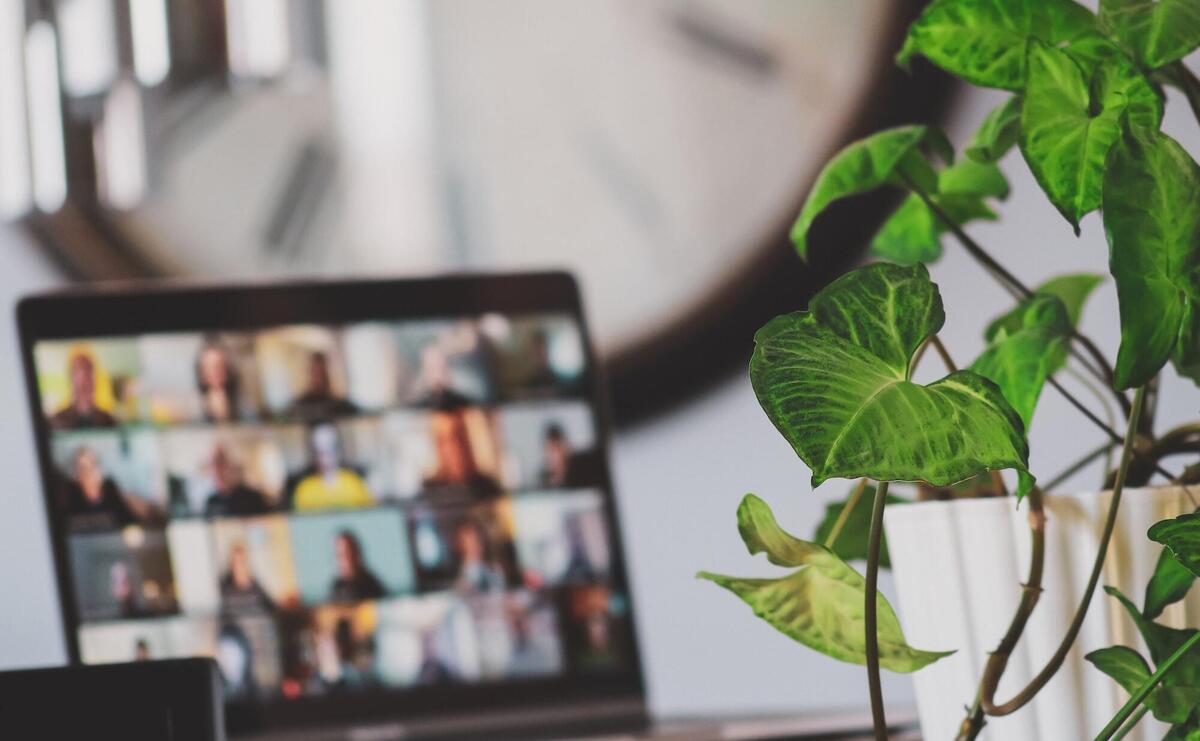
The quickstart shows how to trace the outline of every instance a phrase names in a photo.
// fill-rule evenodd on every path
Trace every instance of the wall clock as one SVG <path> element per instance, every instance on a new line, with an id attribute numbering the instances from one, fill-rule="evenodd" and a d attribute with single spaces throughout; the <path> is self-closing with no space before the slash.
<path id="1" fill-rule="evenodd" d="M 890 57 L 920 3 L 870 0 L 594 0 L 566 3 L 555 0 L 355 0 L 46 0 L 20 4 L 0 21 L 0 46 L 26 98 L 7 96 L 29 125 L 9 124 L 0 153 L 25 151 L 28 182 L 0 182 L 0 204 L 24 223 L 73 276 L 84 279 L 156 276 L 248 277 L 421 273 L 462 269 L 568 268 L 580 276 L 598 346 L 611 375 L 618 421 L 637 421 L 703 387 L 748 356 L 753 328 L 772 312 L 796 308 L 822 280 L 851 262 L 886 204 L 874 201 L 830 221 L 847 246 L 805 268 L 790 254 L 783 235 L 810 181 L 831 150 L 871 128 L 895 121 L 937 118 L 949 87 L 927 68 L 910 75 L 895 70 Z"/>

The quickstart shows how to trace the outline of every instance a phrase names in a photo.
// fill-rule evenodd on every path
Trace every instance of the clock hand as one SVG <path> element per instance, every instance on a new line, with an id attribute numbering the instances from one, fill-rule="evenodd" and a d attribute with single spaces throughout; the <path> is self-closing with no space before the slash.
<path id="1" fill-rule="evenodd" d="M 305 243 L 308 232 L 329 190 L 335 168 L 335 156 L 322 135 L 316 135 L 306 139 L 297 149 L 291 159 L 283 185 L 276 197 L 264 230 L 262 248 L 266 256 L 294 260 Z"/>
<path id="2" fill-rule="evenodd" d="M 780 63 L 774 52 L 765 44 L 755 39 L 746 31 L 735 28 L 730 19 L 718 17 L 712 9 L 687 6 L 671 15 L 672 26 L 679 36 L 701 51 L 742 71 L 761 78 L 773 76 L 778 70 Z"/>

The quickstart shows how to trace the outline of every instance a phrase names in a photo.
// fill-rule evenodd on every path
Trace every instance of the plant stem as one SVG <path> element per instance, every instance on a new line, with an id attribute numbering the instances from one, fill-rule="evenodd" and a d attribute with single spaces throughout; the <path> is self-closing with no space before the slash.
<path id="1" fill-rule="evenodd" d="M 1054 477 L 1042 487 L 1043 493 L 1049 493 L 1064 481 L 1099 458 L 1109 453 L 1113 447 L 1112 443 L 1108 442 L 1093 450 L 1083 457 L 1076 461 Z"/>
<path id="2" fill-rule="evenodd" d="M 937 352 L 949 372 L 954 373 L 959 370 L 957 366 L 949 354 L 947 349 L 938 336 L 935 334 L 930 336 L 929 340 Z"/>
<path id="3" fill-rule="evenodd" d="M 1182 61 L 1178 61 L 1169 67 L 1171 74 L 1170 79 L 1185 96 L 1197 121 L 1200 122 L 1200 80 Z"/>
<path id="4" fill-rule="evenodd" d="M 1142 705 L 1123 727 L 1113 737 L 1112 741 L 1119 741 L 1127 736 L 1137 725 L 1150 709 L 1148 705 Z"/>
<path id="5" fill-rule="evenodd" d="M 1125 438 L 1119 467 L 1100 543 L 1086 589 L 1065 636 L 1054 654 L 1044 668 L 1021 690 L 1009 702 L 995 703 L 995 693 L 1008 661 L 1037 599 L 1029 599 L 1028 590 L 1024 596 L 1008 632 L 997 649 L 989 656 L 981 684 L 981 705 L 984 712 L 992 716 L 1006 715 L 1016 711 L 1029 702 L 1054 675 L 1061 666 L 1071 648 L 1081 628 L 1096 587 L 1102 574 L 1108 547 L 1115 525 L 1125 482 L 1133 456 L 1133 448 L 1145 400 L 1145 385 L 1136 392 Z"/>
<path id="6" fill-rule="evenodd" d="M 1095 741 L 1106 741 L 1111 738 L 1121 725 L 1138 707 L 1162 680 L 1166 673 L 1192 648 L 1200 641 L 1200 631 L 1191 636 L 1173 653 L 1166 659 L 1132 696 L 1098 735 Z"/>
<path id="7" fill-rule="evenodd" d="M 883 529 L 883 516 L 889 482 L 881 481 L 877 486 L 870 525 L 867 562 L 864 612 L 866 661 L 871 707 L 876 741 L 887 741 L 888 735 L 881 686 L 877 626 L 877 579 Z"/>
<path id="8" fill-rule="evenodd" d="M 868 482 L 868 478 L 861 478 L 844 505 L 823 544 L 825 548 L 832 549 L 839 535 L 853 510 L 859 502 L 866 488 Z"/>
<path id="9" fill-rule="evenodd" d="M 999 279 L 1000 283 L 1015 297 L 1023 299 L 1033 296 L 1033 291 L 999 263 L 961 228 L 959 224 L 910 179 L 904 176 L 907 185 L 954 235 L 973 258 Z M 1073 341 L 1069 351 L 1097 375 L 1097 379 L 1111 390 L 1126 416 L 1130 411 L 1130 404 L 1126 396 L 1114 388 L 1114 374 L 1111 366 L 1094 342 L 1076 329 L 1072 328 Z M 1075 344 L 1082 347 L 1097 367 L 1093 368 Z"/>
<path id="10" fill-rule="evenodd" d="M 1045 557 L 1045 516 L 1042 490 L 1035 485 L 1028 495 L 1029 511 L 1028 515 L 1031 539 L 1031 551 L 1029 571 L 1025 582 L 1022 586 L 1022 595 L 1009 627 L 995 652 L 1011 653 L 1020 637 L 1041 595 Z M 984 712 L 984 696 L 987 685 L 986 671 L 976 694 L 976 699 L 961 725 L 958 737 L 959 741 L 975 739 L 986 723 Z"/>
<path id="11" fill-rule="evenodd" d="M 1111 427 L 1080 402 L 1077 398 L 1062 386 L 1054 377 L 1050 376 L 1047 380 L 1069 403 L 1100 429 L 1106 433 L 1114 443 L 1122 443 L 1124 439 Z M 1163 476 L 1176 485 L 1183 486 L 1178 476 L 1172 474 L 1160 465 L 1152 456 L 1133 450 L 1131 454 L 1139 461 L 1147 464 L 1156 472 Z M 1188 497 L 1192 496 L 1189 490 Z"/>

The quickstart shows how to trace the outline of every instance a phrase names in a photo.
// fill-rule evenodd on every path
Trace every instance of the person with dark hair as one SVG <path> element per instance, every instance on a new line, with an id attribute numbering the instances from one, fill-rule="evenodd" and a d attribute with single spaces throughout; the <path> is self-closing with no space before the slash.
<path id="1" fill-rule="evenodd" d="M 237 418 L 239 411 L 240 378 L 228 348 L 217 337 L 210 336 L 205 338 L 197 354 L 195 362 L 195 379 L 201 402 L 204 419 L 208 421 L 226 421 Z"/>
<path id="2" fill-rule="evenodd" d="M 576 451 L 567 436 L 563 427 L 558 422 L 551 422 L 544 427 L 543 440 L 543 461 L 539 478 L 541 486 L 555 488 L 569 488 L 593 485 L 599 480 L 598 469 L 600 465 L 594 451 Z"/>
<path id="3" fill-rule="evenodd" d="M 206 517 L 237 516 L 251 516 L 266 513 L 269 509 L 266 498 L 262 492 L 243 483 L 241 468 L 222 444 L 216 444 L 210 461 L 215 488 L 206 501 L 204 513 Z"/>
<path id="4" fill-rule="evenodd" d="M 334 551 L 336 575 L 331 587 L 331 601 L 344 603 L 380 599 L 385 595 L 385 589 L 382 583 L 366 564 L 360 541 L 354 533 L 348 530 L 341 530 L 334 538 Z"/>
<path id="5" fill-rule="evenodd" d="M 122 618 L 131 618 L 141 615 L 142 611 L 138 603 L 134 580 L 129 564 L 124 561 L 115 561 L 109 567 L 109 589 L 110 595 L 115 605 L 116 616 Z"/>
<path id="6" fill-rule="evenodd" d="M 308 360 L 306 389 L 293 401 L 288 415 L 307 421 L 326 420 L 356 414 L 358 410 L 357 406 L 350 401 L 334 393 L 328 353 L 317 351 L 310 354 Z"/>
<path id="7" fill-rule="evenodd" d="M 479 593 L 503 590 L 505 586 L 505 576 L 502 569 L 488 561 L 487 540 L 482 525 L 473 519 L 466 519 L 457 526 L 454 533 L 454 550 L 459 562 L 459 573 L 455 584 L 459 590 L 471 593 Z"/>
<path id="8" fill-rule="evenodd" d="M 336 427 L 330 424 L 319 424 L 309 429 L 310 464 L 296 484 L 292 494 L 291 506 L 297 511 L 325 509 L 365 507 L 374 504 L 374 498 L 362 476 L 342 460 L 341 442 Z"/>
<path id="9" fill-rule="evenodd" d="M 140 637 L 135 640 L 134 655 L 134 661 L 147 661 L 153 659 L 149 645 L 145 638 Z"/>
<path id="10" fill-rule="evenodd" d="M 68 359 L 68 374 L 71 392 L 70 398 L 66 405 L 48 418 L 51 427 L 57 429 L 69 429 L 93 427 L 114 427 L 117 423 L 113 416 L 96 405 L 96 372 L 95 361 L 87 351 L 78 350 L 71 353 Z"/>
<path id="11" fill-rule="evenodd" d="M 436 468 L 425 480 L 426 487 L 465 487 L 476 497 L 490 497 L 500 494 L 500 487 L 496 480 L 479 469 L 468 432 L 464 409 L 437 411 L 430 415 L 430 429 L 436 457 Z"/>
<path id="12" fill-rule="evenodd" d="M 65 487 L 65 505 L 72 529 L 81 530 L 117 529 L 136 523 L 138 519 L 113 480 L 105 475 L 98 454 L 87 446 L 78 447 L 72 457 L 72 469 Z"/>
<path id="13" fill-rule="evenodd" d="M 273 614 L 276 610 L 276 604 L 254 576 L 250 561 L 249 553 L 244 543 L 237 542 L 230 546 L 227 569 L 220 581 L 220 587 L 223 609 L 231 613 L 240 613 L 255 612 Z"/>

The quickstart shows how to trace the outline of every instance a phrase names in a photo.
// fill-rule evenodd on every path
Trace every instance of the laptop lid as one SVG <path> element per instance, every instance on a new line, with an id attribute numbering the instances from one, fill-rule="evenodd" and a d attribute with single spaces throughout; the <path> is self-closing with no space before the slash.
<path id="1" fill-rule="evenodd" d="M 607 455 L 606 411 L 575 282 L 563 273 L 251 286 L 124 287 L 33 296 L 19 304 L 18 320 L 68 647 L 72 661 L 93 664 L 144 658 L 212 656 L 221 669 L 229 728 L 236 733 L 343 727 L 357 737 L 472 735 L 482 728 L 471 719 L 521 729 L 524 737 L 556 718 L 583 718 L 598 726 L 645 723 L 644 694 Z"/>

